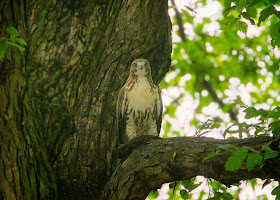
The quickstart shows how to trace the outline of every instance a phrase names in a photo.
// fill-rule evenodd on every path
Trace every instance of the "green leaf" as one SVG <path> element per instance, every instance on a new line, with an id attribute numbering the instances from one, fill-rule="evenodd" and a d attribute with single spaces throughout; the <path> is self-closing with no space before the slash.
<path id="1" fill-rule="evenodd" d="M 4 37 L 0 37 L 0 42 L 6 38 Z"/>
<path id="2" fill-rule="evenodd" d="M 248 27 L 246 23 L 242 21 L 240 21 L 238 25 L 238 29 L 245 34 L 247 33 L 247 29 Z"/>
<path id="3" fill-rule="evenodd" d="M 242 11 L 246 4 L 246 0 L 239 0 L 239 8 L 238 8 L 240 12 Z"/>
<path id="4" fill-rule="evenodd" d="M 202 161 L 204 162 L 205 161 L 218 155 L 219 155 L 223 154 L 219 152 L 221 151 L 219 150 L 215 152 L 213 151 L 210 153 L 205 157 L 204 157 Z"/>
<path id="5" fill-rule="evenodd" d="M 257 116 L 259 115 L 256 115 L 257 110 L 253 107 L 249 107 L 245 109 L 244 112 L 246 113 L 245 118 L 245 119 L 249 119 Z"/>
<path id="6" fill-rule="evenodd" d="M 262 164 L 263 156 L 259 154 L 253 153 L 249 153 L 247 159 L 246 165 L 249 172 L 252 170 L 253 170 L 256 165 L 259 166 Z"/>
<path id="7" fill-rule="evenodd" d="M 149 193 L 148 198 L 150 199 L 154 199 L 159 196 L 159 193 L 157 191 L 153 191 L 153 190 Z"/>
<path id="8" fill-rule="evenodd" d="M 233 151 L 231 155 L 226 162 L 225 166 L 225 170 L 228 171 L 233 171 L 238 169 L 242 166 L 244 159 L 245 161 L 246 155 L 247 157 L 248 149 L 246 148 L 241 148 L 241 149 L 237 151 Z"/>
<path id="9" fill-rule="evenodd" d="M 240 150 L 239 149 L 239 148 L 232 144 L 227 144 L 223 145 L 219 145 L 218 144 L 217 149 L 221 149 L 226 150 L 231 152 L 236 151 Z"/>
<path id="10" fill-rule="evenodd" d="M 235 198 L 231 195 L 232 194 L 225 192 L 227 193 L 223 193 L 223 197 L 222 195 L 223 199 L 227 200 L 231 200 Z"/>
<path id="11" fill-rule="evenodd" d="M 279 199 L 280 197 L 280 185 L 276 186 L 278 187 L 275 187 L 271 193 L 272 195 L 276 195 L 277 199 Z"/>
<path id="12" fill-rule="evenodd" d="M 25 42 L 26 41 L 21 38 L 15 38 L 15 41 L 22 45 L 27 45 L 27 43 Z"/>
<path id="13" fill-rule="evenodd" d="M 266 118 L 269 113 L 269 111 L 263 109 L 259 109 L 257 112 L 259 116 L 260 114 L 262 118 Z"/>
<path id="14" fill-rule="evenodd" d="M 211 125 L 210 128 L 211 129 L 218 128 L 222 125 L 220 124 L 215 123 Z"/>
<path id="15" fill-rule="evenodd" d="M 269 112 L 269 115 L 268 113 L 267 118 L 274 118 L 275 119 L 280 118 L 280 107 L 278 107 Z M 278 22 L 279 24 L 280 27 L 280 22 Z M 280 32 L 278 33 L 279 35 L 280 33 Z"/>
<path id="16" fill-rule="evenodd" d="M 247 13 L 249 12 L 242 12 L 241 15 L 246 19 L 250 20 L 251 18 L 251 16 Z"/>
<path id="17" fill-rule="evenodd" d="M 280 44 L 280 22 L 276 23 L 273 27 L 270 32 L 270 37 L 271 35 L 272 40 L 271 42 L 273 46 L 279 46 Z"/>
<path id="18" fill-rule="evenodd" d="M 196 184 L 191 180 L 184 180 L 183 182 L 182 180 L 182 185 L 190 192 L 202 184 L 202 182 L 201 182 L 197 184 Z"/>
<path id="19" fill-rule="evenodd" d="M 9 45 L 5 43 L 2 45 L 0 45 L 0 58 L 2 58 L 4 56 Z"/>
<path id="20" fill-rule="evenodd" d="M 273 6 L 269 6 L 271 7 L 268 7 L 262 10 L 260 14 L 260 16 L 258 22 L 258 26 L 260 26 L 260 24 L 266 20 L 269 16 L 275 13 L 275 7 Z"/>
<path id="21" fill-rule="evenodd" d="M 180 190 L 180 194 L 183 199 L 187 199 L 188 197 L 188 192 L 186 190 L 182 189 Z"/>
<path id="22" fill-rule="evenodd" d="M 269 143 L 267 144 L 265 144 L 263 148 L 265 150 L 264 159 L 276 158 L 278 156 L 278 152 L 273 150 L 269 147 Z"/>
<path id="23" fill-rule="evenodd" d="M 246 113 L 245 118 L 248 119 L 255 117 L 260 116 L 264 118 L 266 118 L 269 113 L 267 110 L 261 109 L 257 110 L 253 107 L 249 107 L 243 111 Z"/>
<path id="24" fill-rule="evenodd" d="M 18 48 L 21 54 L 23 54 L 23 53 L 25 49 L 24 47 L 18 46 Z"/>
<path id="25" fill-rule="evenodd" d="M 174 152 L 173 154 L 173 158 L 174 160 L 176 156 L 176 152 Z"/>
<path id="26" fill-rule="evenodd" d="M 18 44 L 11 42 L 7 41 L 9 42 L 5 42 L 9 45 L 12 46 L 16 46 L 19 50 L 21 54 L 24 52 L 25 48 L 18 45 Z"/>
<path id="27" fill-rule="evenodd" d="M 14 38 L 13 39 L 17 36 L 18 36 L 19 33 L 18 33 L 17 29 L 13 28 L 15 27 L 7 27 L 6 29 L 9 34 L 10 34 L 10 38 Z"/>
<path id="28" fill-rule="evenodd" d="M 274 5 L 275 4 L 279 3 L 279 0 L 269 0 L 270 4 Z"/>
<path id="29" fill-rule="evenodd" d="M 230 4 L 236 0 L 224 0 L 224 9 L 227 9 L 232 5 Z"/>
<path id="30" fill-rule="evenodd" d="M 255 18 L 257 15 L 257 11 L 255 7 L 249 7 L 248 9 L 247 7 L 247 12 L 250 17 Z"/>
<path id="31" fill-rule="evenodd" d="M 263 0 L 248 0 L 247 3 L 247 5 L 252 6 L 253 6 L 259 3 L 265 1 Z"/>
<path id="32" fill-rule="evenodd" d="M 230 11 L 234 10 L 238 7 L 235 6 L 230 7 L 226 8 L 223 10 L 223 15 L 226 16 L 228 15 Z"/>

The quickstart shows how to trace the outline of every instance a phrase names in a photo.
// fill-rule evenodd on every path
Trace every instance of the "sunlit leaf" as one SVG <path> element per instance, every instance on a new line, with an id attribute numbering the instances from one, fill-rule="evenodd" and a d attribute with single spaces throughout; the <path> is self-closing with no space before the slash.
<path id="1" fill-rule="evenodd" d="M 213 151 L 210 153 L 205 157 L 204 157 L 202 161 L 204 162 L 205 161 L 218 155 L 221 155 L 222 154 L 220 150 L 219 150 L 215 152 Z"/>
<path id="2" fill-rule="evenodd" d="M 238 28 L 238 29 L 242 32 L 246 34 L 247 32 L 248 25 L 244 22 L 242 20 L 240 23 L 239 21 Z"/>
<path id="3" fill-rule="evenodd" d="M 237 151 L 233 151 L 231 155 L 226 162 L 225 166 L 225 170 L 228 171 L 233 171 L 238 169 L 242 166 L 243 162 L 245 159 L 247 155 L 248 151 L 248 149 L 244 148 L 242 148 Z"/>
<path id="4" fill-rule="evenodd" d="M 22 45 L 27 45 L 27 43 L 21 38 L 15 38 L 15 41 Z"/>
<path id="5" fill-rule="evenodd" d="M 18 37 L 19 32 L 18 34 L 17 28 L 16 30 L 14 27 L 7 27 L 6 29 L 9 34 L 10 34 L 10 38 L 14 39 L 17 35 Z"/>
<path id="6" fill-rule="evenodd" d="M 253 153 L 249 153 L 246 161 L 246 165 L 249 172 L 254 169 L 255 166 L 260 166 L 262 164 L 263 156 L 259 154 Z"/>
<path id="7" fill-rule="evenodd" d="M 148 196 L 149 199 L 154 199 L 159 196 L 159 195 L 158 191 L 151 191 Z"/>

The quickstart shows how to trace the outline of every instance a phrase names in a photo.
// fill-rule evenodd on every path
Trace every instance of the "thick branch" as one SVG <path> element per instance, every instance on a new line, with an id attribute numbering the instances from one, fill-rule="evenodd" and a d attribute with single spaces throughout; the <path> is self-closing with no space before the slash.
<path id="1" fill-rule="evenodd" d="M 150 141 L 147 140 L 147 137 L 138 137 L 122 148 L 120 155 L 125 158 L 112 176 L 103 194 L 102 199 L 145 199 L 148 194 L 151 190 L 159 188 L 164 183 L 179 180 L 185 180 L 200 175 L 217 180 L 227 185 L 237 182 L 241 180 L 246 180 L 254 178 L 269 179 L 280 179 L 280 168 L 274 166 L 280 166 L 280 159 L 268 160 L 263 168 L 256 168 L 249 173 L 247 169 L 242 169 L 232 172 L 225 172 L 224 166 L 229 154 L 226 152 L 223 154 L 202 162 L 203 158 L 207 156 L 211 152 L 216 150 L 218 145 L 232 144 L 240 147 L 244 146 L 248 146 L 259 151 L 264 143 L 268 142 L 272 138 L 266 137 L 251 138 L 240 140 L 223 140 L 208 138 L 186 137 L 182 137 L 163 139 L 152 137 Z M 228 179 L 222 179 L 226 174 Z M 139 145 L 140 140 L 145 142 Z M 135 149 L 131 152 L 131 148 Z"/>

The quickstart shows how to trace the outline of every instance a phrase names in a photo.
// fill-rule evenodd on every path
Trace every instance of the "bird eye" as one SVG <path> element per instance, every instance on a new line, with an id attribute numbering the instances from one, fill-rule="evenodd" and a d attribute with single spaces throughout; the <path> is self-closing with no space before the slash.
<path id="1" fill-rule="evenodd" d="M 136 63 L 132 63 L 132 66 L 136 67 L 138 65 Z"/>

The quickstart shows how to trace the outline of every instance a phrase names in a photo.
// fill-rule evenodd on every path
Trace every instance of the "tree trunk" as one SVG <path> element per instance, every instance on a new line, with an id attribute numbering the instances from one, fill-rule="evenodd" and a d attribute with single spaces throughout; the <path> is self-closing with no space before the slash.
<path id="1" fill-rule="evenodd" d="M 116 165 L 115 153 L 118 146 L 115 130 L 115 113 L 116 99 L 119 91 L 128 76 L 130 63 L 137 58 L 145 58 L 150 62 L 154 81 L 157 85 L 168 70 L 170 65 L 171 39 L 170 33 L 171 25 L 167 11 L 167 1 L 132 0 L 74 1 L 16 1 L 6 0 L 0 4 L 1 16 L 1 31 L 3 35 L 6 27 L 12 26 L 18 29 L 21 36 L 29 45 L 22 56 L 15 47 L 9 48 L 4 58 L 0 60 L 1 64 L 1 80 L 0 84 L 1 112 L 0 124 L 1 138 L 1 160 L 0 169 L 1 183 L 0 199 L 15 199 L 19 198 L 28 199 L 99 199 L 102 190 L 109 179 Z"/>
<path id="2" fill-rule="evenodd" d="M 115 118 L 115 110 L 118 93 L 128 76 L 131 62 L 138 58 L 145 58 L 150 62 L 154 82 L 158 84 L 169 69 L 171 49 L 171 25 L 167 11 L 168 7 L 166 0 L 131 0 L 57 1 L 41 1 L 5 0 L 0 3 L 0 25 L 1 35 L 8 36 L 5 30 L 9 25 L 18 29 L 21 37 L 29 44 L 22 56 L 14 46 L 9 48 L 4 58 L 0 59 L 0 154 L 0 199 L 100 199 L 102 194 L 102 199 L 143 199 L 150 189 L 154 189 L 165 182 L 200 175 L 211 177 L 218 179 L 224 170 L 219 171 L 226 160 L 225 156 L 214 158 L 215 162 L 201 162 L 202 158 L 222 143 L 230 143 L 226 141 L 207 140 L 203 138 L 189 139 L 185 138 L 161 139 L 151 140 L 146 137 L 136 139 L 120 148 L 117 154 L 119 146 L 116 135 Z M 263 168 L 250 173 L 243 171 L 237 180 L 255 177 L 279 179 L 279 170 L 271 170 L 273 174 Z M 271 138 L 233 141 L 235 145 L 247 145 L 257 149 Z M 266 166 L 278 166 L 280 161 L 276 159 Z M 117 157 L 121 158 L 121 164 L 117 166 Z M 212 165 L 208 171 L 207 163 Z M 202 165 L 197 169 L 197 162 Z"/>

